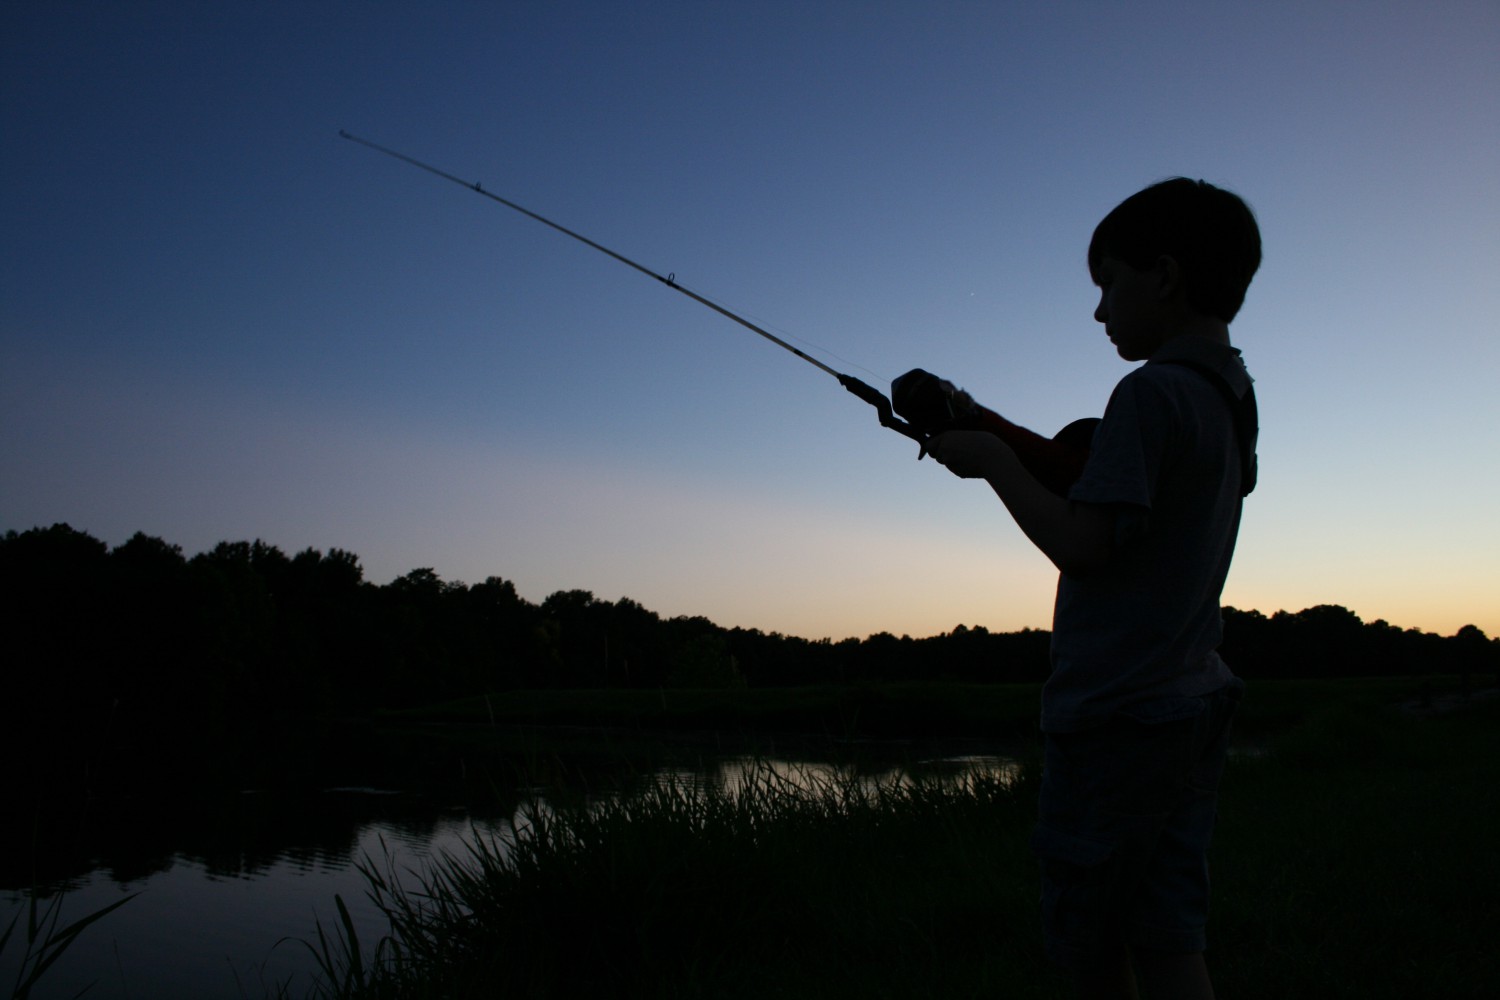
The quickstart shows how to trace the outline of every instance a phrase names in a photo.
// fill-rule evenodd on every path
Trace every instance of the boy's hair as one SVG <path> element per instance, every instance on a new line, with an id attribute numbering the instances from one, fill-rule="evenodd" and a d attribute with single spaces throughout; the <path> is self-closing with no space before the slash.
<path id="1" fill-rule="evenodd" d="M 1109 213 L 1096 227 L 1088 251 L 1088 267 L 1097 284 L 1100 259 L 1107 255 L 1138 269 L 1148 269 L 1163 254 L 1176 259 L 1184 277 L 1188 304 L 1200 312 L 1230 323 L 1239 310 L 1247 289 L 1261 261 L 1261 237 L 1253 213 L 1239 196 L 1200 180 L 1177 177 L 1153 185 L 1129 197 Z"/>

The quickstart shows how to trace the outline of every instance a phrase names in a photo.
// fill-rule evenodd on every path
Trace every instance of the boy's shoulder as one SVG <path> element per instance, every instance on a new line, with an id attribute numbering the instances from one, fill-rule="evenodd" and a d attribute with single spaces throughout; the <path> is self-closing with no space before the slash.
<path id="1" fill-rule="evenodd" d="M 1183 336 L 1167 341 L 1141 366 L 1132 373 L 1149 373 L 1153 375 L 1166 375 L 1172 371 L 1192 370 L 1212 381 L 1224 383 L 1239 399 L 1252 391 L 1253 381 L 1245 365 L 1240 350 L 1230 345 L 1218 343 L 1203 337 Z"/>
<path id="2" fill-rule="evenodd" d="M 1198 337 L 1180 337 L 1166 343 L 1143 365 L 1132 374 L 1155 380 L 1184 382 L 1190 380 L 1212 388 L 1229 414 L 1238 444 L 1241 468 L 1240 496 L 1247 496 L 1254 490 L 1258 474 L 1256 450 L 1258 435 L 1258 406 L 1251 377 L 1237 348 Z"/>

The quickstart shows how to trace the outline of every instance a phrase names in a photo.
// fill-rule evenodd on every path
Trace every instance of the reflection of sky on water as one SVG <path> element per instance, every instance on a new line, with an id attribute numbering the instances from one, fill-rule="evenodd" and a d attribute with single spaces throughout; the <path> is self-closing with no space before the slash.
<path id="1" fill-rule="evenodd" d="M 61 916 L 64 925 L 133 893 L 137 896 L 84 933 L 31 994 L 37 1000 L 73 997 L 93 983 L 90 1000 L 119 1000 L 148 996 L 158 1000 L 229 1000 L 273 994 L 277 984 L 294 978 L 292 995 L 302 995 L 316 964 L 302 941 L 316 942 L 318 920 L 330 934 L 337 922 L 334 896 L 343 897 L 366 950 L 387 931 L 386 922 L 366 895 L 367 883 L 356 866 L 365 862 L 409 887 L 440 857 L 466 858 L 476 833 L 502 845 L 514 824 L 525 824 L 526 809 L 552 812 L 543 798 L 509 817 L 482 818 L 457 809 L 398 820 L 385 819 L 362 823 L 348 845 L 284 849 L 272 860 L 229 852 L 210 859 L 179 853 L 157 871 L 117 881 L 105 867 L 68 883 Z M 908 786 L 918 779 L 958 783 L 981 777 L 1012 778 L 1018 766 L 1008 757 L 985 755 L 933 757 L 904 766 L 881 763 L 862 766 L 744 756 L 657 771 L 642 780 L 666 782 L 690 795 L 715 790 L 735 796 L 755 782 L 791 793 L 848 785 L 863 791 Z M 26 894 L 8 890 L 0 894 L 0 928 L 22 912 L 18 936 L 24 935 Z M 13 983 L 21 952 L 14 938 L 0 959 L 0 982 Z"/>
<path id="2" fill-rule="evenodd" d="M 64 899 L 61 921 L 65 924 L 133 893 L 139 894 L 103 921 L 86 930 L 31 994 L 35 1000 L 72 997 L 95 982 L 87 996 L 104 999 L 152 997 L 156 1000 L 211 1000 L 265 996 L 291 976 L 304 985 L 315 966 L 310 953 L 296 938 L 315 943 L 317 920 L 330 930 L 337 923 L 334 895 L 342 896 L 364 942 L 373 943 L 387 930 L 383 919 L 366 897 L 366 884 L 353 862 L 369 857 L 385 872 L 388 856 L 398 872 L 421 867 L 440 852 L 460 853 L 473 828 L 468 816 L 452 816 L 422 827 L 378 821 L 360 829 L 352 855 L 332 852 L 290 852 L 270 865 L 236 873 L 179 856 L 167 868 L 137 880 L 118 884 L 101 870 L 75 883 Z M 20 956 L 15 939 L 0 960 L 0 982 L 13 983 Z M 0 920 L 6 922 L 26 905 L 24 894 L 6 891 L 0 898 Z"/>

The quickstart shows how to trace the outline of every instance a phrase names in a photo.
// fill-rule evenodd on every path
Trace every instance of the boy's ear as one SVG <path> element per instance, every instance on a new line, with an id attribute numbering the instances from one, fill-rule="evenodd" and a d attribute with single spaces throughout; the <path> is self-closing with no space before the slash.
<path id="1" fill-rule="evenodd" d="M 1158 290 L 1159 297 L 1164 300 L 1169 299 L 1184 292 L 1183 276 L 1181 267 L 1177 260 L 1170 255 L 1162 255 L 1157 258 L 1155 265 L 1156 276 L 1159 283 Z"/>

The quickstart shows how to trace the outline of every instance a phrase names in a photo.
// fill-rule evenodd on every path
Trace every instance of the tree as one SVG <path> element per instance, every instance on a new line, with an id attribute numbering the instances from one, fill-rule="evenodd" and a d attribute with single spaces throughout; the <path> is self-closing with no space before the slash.
<path id="1" fill-rule="evenodd" d="M 746 682 L 724 636 L 705 632 L 696 632 L 684 636 L 673 650 L 672 659 L 665 686 L 676 688 L 724 690 L 740 690 L 746 688 Z"/>
<path id="2" fill-rule="evenodd" d="M 1484 632 L 1473 624 L 1467 624 L 1457 631 L 1451 641 L 1452 655 L 1461 674 L 1463 690 L 1467 693 L 1471 688 L 1472 678 L 1477 674 L 1487 673 L 1495 675 L 1495 683 L 1500 684 L 1500 648 L 1488 638 Z"/>
<path id="3" fill-rule="evenodd" d="M 109 628 L 113 608 L 108 578 L 108 546 L 63 522 L 22 532 L 8 531 L 0 541 L 0 605 L 4 610 L 3 651 L 7 662 L 0 722 L 9 733 L 51 733 L 53 747 L 65 747 L 76 733 L 85 733 L 108 722 L 111 704 L 105 672 L 113 642 Z"/>

